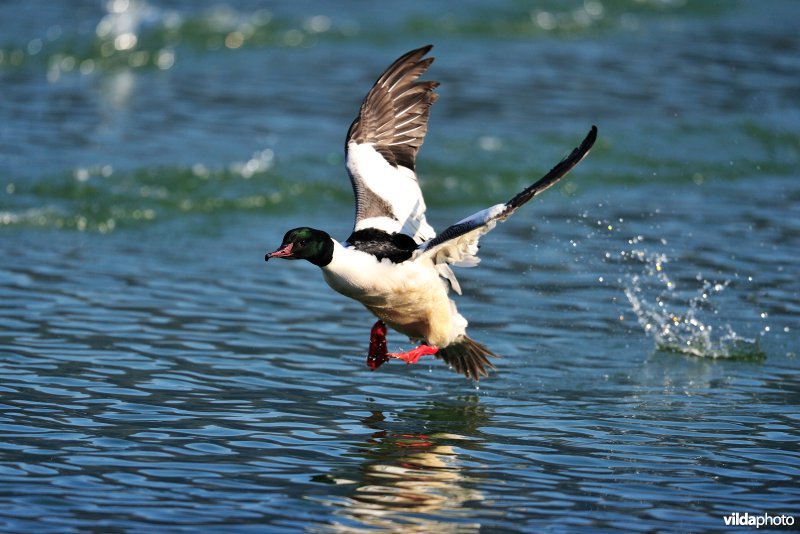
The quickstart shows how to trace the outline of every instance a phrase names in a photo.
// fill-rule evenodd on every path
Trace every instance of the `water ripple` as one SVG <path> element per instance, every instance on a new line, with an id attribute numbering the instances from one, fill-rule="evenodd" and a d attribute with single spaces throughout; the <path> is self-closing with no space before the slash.
<path id="1" fill-rule="evenodd" d="M 704 8 L 700 3 L 585 1 L 531 7 L 467 2 L 457 15 L 449 3 L 403 3 L 397 17 L 377 17 L 378 4 L 350 13 L 312 2 L 276 4 L 268 14 L 251 2 L 214 8 L 210 4 L 134 0 L 41 7 L 41 2 L 0 3 L 5 24 L 0 66 L 5 102 L 0 117 L 0 530 L 19 532 L 153 531 L 473 532 L 486 531 L 719 531 L 728 513 L 797 513 L 800 375 L 797 358 L 800 304 L 795 258 L 799 249 L 796 5 L 776 0 L 769 13 L 745 3 Z M 358 305 L 331 292 L 311 264 L 262 262 L 286 229 L 306 223 L 345 238 L 352 218 L 351 190 L 342 165 L 341 138 L 362 93 L 386 58 L 430 37 L 437 34 L 436 78 L 444 82 L 418 168 L 434 225 L 439 229 L 527 185 L 563 155 L 592 121 L 601 127 L 597 147 L 573 174 L 482 240 L 482 266 L 458 271 L 465 296 L 457 301 L 474 337 L 502 355 L 492 378 L 473 384 L 430 357 L 411 367 L 392 360 L 373 373 L 364 365 L 372 317 Z M 728 333 L 748 342 L 738 358 L 722 344 Z M 403 336 L 391 333 L 390 347 L 409 347 Z"/>

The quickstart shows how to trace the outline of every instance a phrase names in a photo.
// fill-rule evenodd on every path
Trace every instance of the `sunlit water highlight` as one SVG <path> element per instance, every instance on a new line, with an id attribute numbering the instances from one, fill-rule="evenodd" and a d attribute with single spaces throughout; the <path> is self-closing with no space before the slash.
<path id="1" fill-rule="evenodd" d="M 220 532 L 271 531 L 719 531 L 730 512 L 792 514 L 800 520 L 800 367 L 798 363 L 800 214 L 797 5 L 791 1 L 713 3 L 652 1 L 496 2 L 404 2 L 389 16 L 381 2 L 344 10 L 339 3 L 229 2 L 93 1 L 1 3 L 0 7 L 0 349 L 0 530 L 14 532 L 158 531 Z M 262 261 L 288 228 L 310 224 L 343 239 L 351 229 L 352 194 L 342 166 L 341 141 L 364 93 L 380 70 L 398 54 L 427 42 L 435 43 L 432 77 L 442 82 L 418 168 L 436 229 L 508 197 L 552 166 L 596 123 L 601 131 L 596 149 L 561 186 L 537 199 L 482 240 L 481 266 L 458 271 L 465 296 L 457 300 L 474 337 L 503 356 L 493 377 L 474 385 L 431 358 L 409 367 L 392 361 L 373 374 L 364 366 L 371 318 L 361 307 L 329 291 L 313 265 Z M 403 337 L 390 333 L 390 348 L 409 347 Z"/>

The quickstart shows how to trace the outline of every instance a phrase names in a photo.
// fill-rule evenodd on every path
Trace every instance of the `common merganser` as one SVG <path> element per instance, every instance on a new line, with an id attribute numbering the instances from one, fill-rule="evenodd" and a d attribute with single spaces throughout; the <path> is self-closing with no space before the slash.
<path id="1" fill-rule="evenodd" d="M 349 128 L 345 144 L 346 164 L 356 200 L 354 230 L 346 241 L 340 243 L 321 230 L 305 227 L 295 228 L 286 233 L 279 248 L 264 258 L 304 259 L 321 268 L 325 280 L 332 289 L 361 303 L 378 318 L 371 331 L 367 363 L 373 371 L 392 357 L 413 364 L 423 355 L 434 355 L 468 378 L 477 380 L 496 367 L 488 358 L 497 355 L 466 335 L 467 322 L 448 295 L 449 287 L 461 295 L 461 289 L 450 265 L 466 267 L 478 265 L 478 239 L 535 196 L 555 184 L 586 156 L 596 140 L 597 130 L 594 125 L 581 144 L 543 177 L 508 201 L 480 211 L 456 223 L 437 235 L 425 218 L 426 205 L 415 174 L 415 159 L 426 133 L 430 107 L 438 96 L 434 91 L 439 82 L 418 80 L 434 61 L 433 57 L 423 59 L 433 46 L 429 45 L 406 53 L 389 66 L 366 95 L 358 115 Z M 387 325 L 422 345 L 403 353 L 388 353 L 386 343 Z"/>

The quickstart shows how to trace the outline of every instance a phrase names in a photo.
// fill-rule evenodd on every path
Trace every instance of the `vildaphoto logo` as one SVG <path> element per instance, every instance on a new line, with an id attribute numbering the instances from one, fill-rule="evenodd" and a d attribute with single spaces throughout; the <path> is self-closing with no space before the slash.
<path id="1" fill-rule="evenodd" d="M 778 515 L 773 515 L 766 513 L 757 515 L 755 514 L 735 512 L 731 514 L 723 517 L 724 522 L 726 526 L 746 526 L 758 528 L 765 527 L 775 527 L 792 526 L 796 523 L 793 516 L 784 514 Z"/>

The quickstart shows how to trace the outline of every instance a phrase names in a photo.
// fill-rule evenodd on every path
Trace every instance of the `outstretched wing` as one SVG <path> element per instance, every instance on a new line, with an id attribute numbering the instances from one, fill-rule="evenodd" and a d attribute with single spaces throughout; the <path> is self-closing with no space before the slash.
<path id="1" fill-rule="evenodd" d="M 502 222 L 521 206 L 559 181 L 587 155 L 596 140 L 597 128 L 593 125 L 590 131 L 580 145 L 539 180 L 505 203 L 495 205 L 472 215 L 447 228 L 439 235 L 422 244 L 415 252 L 413 258 L 426 257 L 432 259 L 442 276 L 449 279 L 455 290 L 460 293 L 457 282 L 448 265 L 465 266 L 473 266 L 479 264 L 478 251 L 478 242 L 481 236 L 493 229 L 498 221 Z"/>
<path id="2" fill-rule="evenodd" d="M 415 172 L 416 154 L 422 144 L 426 133 L 430 107 L 437 97 L 433 90 L 439 82 L 418 80 L 435 58 L 422 59 L 433 47 L 429 45 L 409 52 L 398 59 L 381 75 L 363 101 L 359 115 L 350 126 L 346 142 L 346 163 L 355 195 L 356 207 L 354 231 L 376 229 L 390 234 L 401 233 L 411 236 L 417 244 L 434 237 L 435 232 L 425 219 L 425 205 Z"/>

